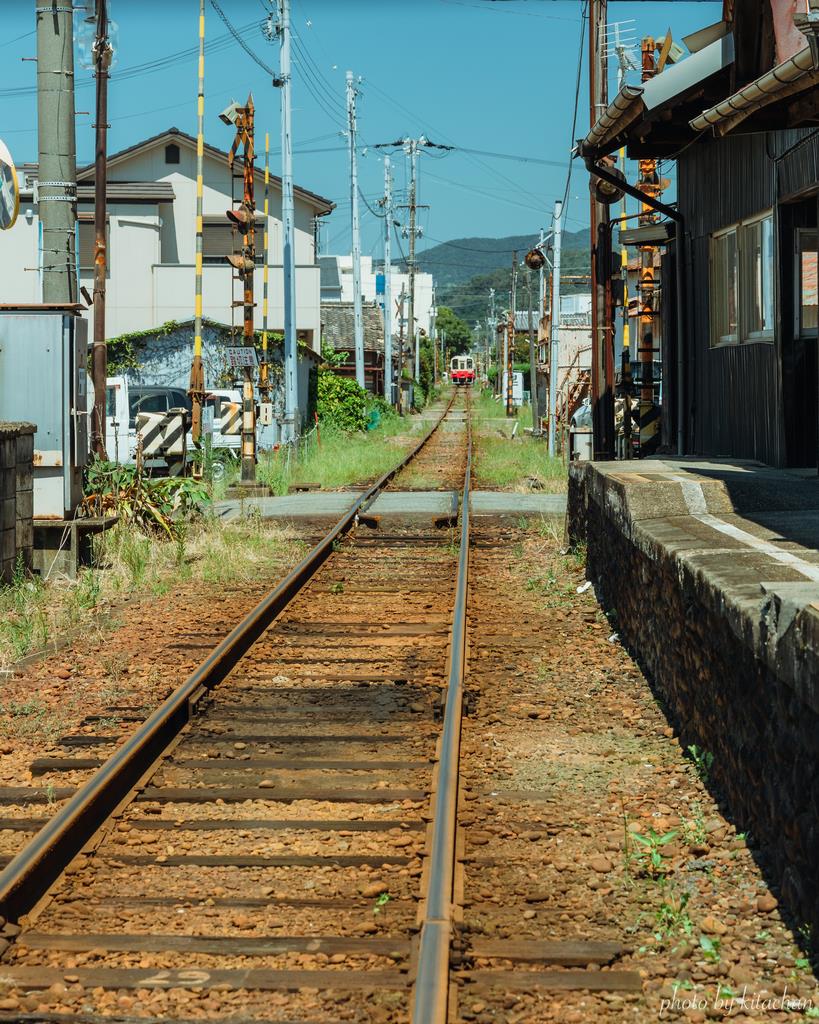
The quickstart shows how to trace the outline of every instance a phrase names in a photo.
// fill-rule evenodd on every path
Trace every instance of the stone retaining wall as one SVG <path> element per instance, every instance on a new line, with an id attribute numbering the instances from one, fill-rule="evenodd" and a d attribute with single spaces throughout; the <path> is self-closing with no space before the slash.
<path id="1" fill-rule="evenodd" d="M 19 556 L 25 568 L 31 568 L 33 544 L 33 459 L 35 426 L 27 423 L 0 423 L 0 582 L 11 582 Z"/>
<path id="2" fill-rule="evenodd" d="M 592 465 L 571 467 L 569 494 L 569 536 L 587 544 L 587 572 L 606 611 L 614 613 L 621 640 L 635 653 L 659 697 L 664 701 L 684 749 L 694 744 L 714 755 L 709 779 L 739 831 L 749 831 L 753 848 L 796 927 L 808 924 L 819 937 L 819 707 L 818 695 L 819 611 L 810 605 L 794 611 L 775 593 L 766 596 L 763 583 L 757 603 L 727 595 L 697 563 L 695 555 L 663 542 L 664 530 L 684 508 L 666 520 L 632 516 L 626 487 L 608 484 Z"/>

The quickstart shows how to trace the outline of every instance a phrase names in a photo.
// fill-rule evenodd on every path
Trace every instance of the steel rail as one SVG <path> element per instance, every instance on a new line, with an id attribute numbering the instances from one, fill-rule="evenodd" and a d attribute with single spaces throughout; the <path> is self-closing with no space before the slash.
<path id="1" fill-rule="evenodd" d="M 418 966 L 413 993 L 412 1024 L 446 1024 L 448 1015 L 450 950 L 452 926 L 455 868 L 460 749 L 466 663 L 468 578 L 470 533 L 469 506 L 472 451 L 471 424 L 467 421 L 468 446 L 462 505 L 460 547 L 450 648 L 447 697 L 439 751 L 437 783 L 433 807 L 432 840 L 428 875 L 429 879 L 419 943 Z"/>
<path id="2" fill-rule="evenodd" d="M 87 843 L 145 775 L 191 718 L 200 699 L 222 682 L 262 634 L 298 594 L 333 551 L 333 544 L 354 526 L 358 514 L 419 454 L 446 417 L 454 402 L 454 395 L 434 425 L 410 452 L 357 499 L 330 531 L 274 589 L 267 594 L 168 698 L 135 731 L 11 861 L 0 874 L 0 916 L 11 923 L 31 911 Z"/>

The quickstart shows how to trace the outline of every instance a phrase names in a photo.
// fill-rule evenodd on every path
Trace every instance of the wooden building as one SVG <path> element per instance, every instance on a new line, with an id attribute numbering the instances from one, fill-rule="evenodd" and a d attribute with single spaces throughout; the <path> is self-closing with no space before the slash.
<path id="1" fill-rule="evenodd" d="M 683 454 L 755 459 L 775 466 L 816 467 L 819 462 L 819 361 L 817 355 L 817 205 L 819 194 L 819 50 L 814 32 L 819 31 L 819 0 L 725 0 L 722 21 L 686 38 L 691 54 L 639 86 L 625 86 L 579 147 L 592 174 L 601 160 L 625 144 L 631 158 L 651 157 L 677 160 L 677 202 L 669 217 L 669 240 L 663 259 L 663 441 L 666 449 Z"/>

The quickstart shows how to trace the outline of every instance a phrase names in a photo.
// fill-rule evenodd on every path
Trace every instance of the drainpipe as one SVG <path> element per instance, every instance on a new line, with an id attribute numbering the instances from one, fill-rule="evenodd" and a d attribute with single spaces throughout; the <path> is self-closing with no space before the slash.
<path id="1" fill-rule="evenodd" d="M 611 169 L 596 164 L 592 156 L 584 156 L 584 162 L 589 173 L 609 183 L 673 221 L 677 225 L 675 235 L 675 275 L 677 295 L 676 316 L 677 349 L 676 354 L 677 389 L 676 441 L 677 455 L 683 457 L 685 449 L 685 420 L 684 407 L 685 385 L 683 373 L 685 364 L 684 353 L 684 287 L 685 279 L 683 262 L 685 245 L 684 238 L 684 218 L 680 211 L 658 200 L 611 173 Z"/>

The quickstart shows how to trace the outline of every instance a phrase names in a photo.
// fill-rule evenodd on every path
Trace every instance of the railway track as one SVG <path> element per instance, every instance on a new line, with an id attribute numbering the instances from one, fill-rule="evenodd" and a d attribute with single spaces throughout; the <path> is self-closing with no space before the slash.
<path id="1" fill-rule="evenodd" d="M 461 396 L 393 478 L 380 480 L 163 705 L 114 751 L 108 739 L 64 738 L 65 757 L 35 765 L 43 783 L 27 806 L 6 809 L 3 828 L 38 833 L 0 875 L 0 912 L 3 916 L 0 1019 L 76 1020 L 123 1019 L 274 1021 L 409 1021 L 431 1024 L 460 1020 L 519 1021 L 514 993 L 522 989 L 636 992 L 640 976 L 614 967 L 623 952 L 615 942 L 543 936 L 529 922 L 520 938 L 510 924 L 509 907 L 526 899 L 524 878 L 537 889 L 539 866 L 529 804 L 520 804 L 520 821 L 502 812 L 516 870 L 509 872 L 502 847 L 487 857 L 481 846 L 497 834 L 497 794 L 480 782 L 494 762 L 481 743 L 485 710 L 503 707 L 503 674 L 518 642 L 536 641 L 515 625 L 491 623 L 485 601 L 468 603 L 471 541 L 480 559 L 504 543 L 503 534 L 482 528 L 470 537 L 469 500 L 471 437 L 466 396 Z M 462 491 L 459 531 L 416 521 L 369 531 L 367 507 L 382 488 L 402 485 L 402 476 L 435 478 L 440 488 Z M 74 794 L 60 780 L 79 769 L 97 771 Z M 47 799 L 65 801 L 52 819 L 37 817 Z M 518 865 L 521 843 L 527 848 L 528 870 Z M 467 649 L 480 656 L 467 673 Z M 479 712 L 463 725 L 463 707 Z"/>

